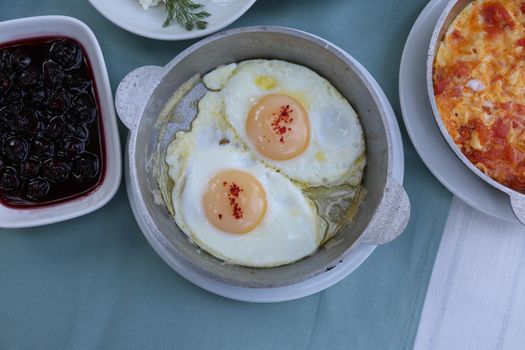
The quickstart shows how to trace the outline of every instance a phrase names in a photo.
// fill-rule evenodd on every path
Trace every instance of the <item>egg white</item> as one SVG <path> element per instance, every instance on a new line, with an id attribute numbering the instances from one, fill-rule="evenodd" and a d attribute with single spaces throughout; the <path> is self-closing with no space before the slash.
<path id="1" fill-rule="evenodd" d="M 327 186 L 335 186 L 347 183 L 357 186 L 360 182 L 365 164 L 365 146 L 363 132 L 357 115 L 346 99 L 325 79 L 306 67 L 279 60 L 249 60 L 236 64 L 220 67 L 206 75 L 203 80 L 207 87 L 220 91 L 223 102 L 225 116 L 240 138 L 259 159 L 293 179 L 304 184 L 308 187 Z M 304 153 L 292 159 L 284 161 L 272 160 L 260 154 L 250 142 L 246 129 L 246 119 L 251 108 L 259 99 L 266 95 L 277 93 L 286 94 L 300 101 L 308 112 L 311 134 L 311 141 Z"/>
<path id="2" fill-rule="evenodd" d="M 198 246 L 220 259 L 228 263 L 254 267 L 268 267 L 282 265 L 296 261 L 315 252 L 323 238 L 326 225 L 318 215 L 314 203 L 287 177 L 267 167 L 252 156 L 221 116 L 222 110 L 222 100 L 218 93 L 208 93 L 199 103 L 199 113 L 192 125 L 191 131 L 178 133 L 175 139 L 168 147 L 166 161 L 169 166 L 169 174 L 174 183 L 172 195 L 176 223 Z M 226 169 L 236 169 L 251 173 L 262 185 L 266 192 L 268 206 L 265 216 L 260 225 L 249 233 L 239 235 L 224 232 L 216 228 L 207 219 L 202 202 L 209 178 Z"/>

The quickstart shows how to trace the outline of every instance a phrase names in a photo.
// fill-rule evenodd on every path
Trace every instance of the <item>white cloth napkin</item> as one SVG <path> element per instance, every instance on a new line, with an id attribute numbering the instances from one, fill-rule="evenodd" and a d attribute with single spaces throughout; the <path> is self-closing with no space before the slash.
<path id="1" fill-rule="evenodd" d="M 414 348 L 427 350 L 442 349 L 450 350 L 457 349 L 465 350 L 472 349 L 525 349 L 525 228 L 518 224 L 509 223 L 490 217 L 471 208 L 454 197 L 449 213 L 448 219 L 435 263 L 421 318 Z"/>

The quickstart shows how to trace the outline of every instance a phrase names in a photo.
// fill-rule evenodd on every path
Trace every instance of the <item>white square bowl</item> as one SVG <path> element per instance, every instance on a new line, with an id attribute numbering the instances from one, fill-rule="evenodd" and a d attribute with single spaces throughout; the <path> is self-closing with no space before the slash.
<path id="1" fill-rule="evenodd" d="M 73 39 L 80 43 L 83 48 L 91 66 L 95 83 L 95 93 L 98 98 L 104 144 L 105 166 L 105 172 L 102 177 L 102 181 L 96 189 L 88 194 L 60 203 L 33 208 L 16 208 L 8 207 L 0 203 L 0 227 L 7 228 L 16 228 L 38 226 L 66 220 L 89 213 L 103 206 L 114 196 L 120 185 L 122 170 L 121 150 L 112 94 L 106 67 L 102 52 L 95 36 L 88 26 L 75 18 L 64 16 L 38 16 L 11 20 L 0 23 L 0 44 L 31 38 L 48 37 L 65 37 Z"/>

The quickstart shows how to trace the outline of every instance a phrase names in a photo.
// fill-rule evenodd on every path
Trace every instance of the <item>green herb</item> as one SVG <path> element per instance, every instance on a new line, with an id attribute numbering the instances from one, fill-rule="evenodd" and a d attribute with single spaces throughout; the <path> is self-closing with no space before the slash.
<path id="1" fill-rule="evenodd" d="M 178 23 L 188 31 L 191 31 L 195 29 L 201 30 L 206 29 L 207 23 L 204 19 L 211 15 L 204 10 L 204 5 L 196 3 L 191 0 L 166 0 L 166 5 L 167 17 L 163 25 L 165 27 L 172 25 L 175 21 Z"/>

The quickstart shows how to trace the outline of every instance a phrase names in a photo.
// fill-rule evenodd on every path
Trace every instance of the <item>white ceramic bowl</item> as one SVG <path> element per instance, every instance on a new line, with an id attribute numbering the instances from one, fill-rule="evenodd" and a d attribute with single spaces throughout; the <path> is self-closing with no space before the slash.
<path id="1" fill-rule="evenodd" d="M 28 38 L 48 37 L 53 36 L 72 38 L 82 45 L 91 65 L 96 86 L 95 92 L 98 96 L 102 128 L 104 134 L 105 171 L 102 182 L 96 190 L 87 195 L 65 202 L 34 209 L 29 208 L 19 209 L 11 208 L 0 204 L 0 227 L 11 228 L 29 227 L 53 223 L 77 217 L 91 212 L 105 205 L 115 194 L 120 184 L 122 169 L 121 150 L 111 89 L 103 56 L 99 45 L 92 31 L 82 22 L 74 18 L 62 16 L 42 16 L 25 18 L 7 21 L 0 23 L 0 44 Z"/>
<path id="2" fill-rule="evenodd" d="M 236 20 L 250 8 L 254 4 L 256 0 L 196 0 L 197 3 L 204 5 L 204 9 L 211 15 L 206 20 L 208 24 L 206 29 L 200 30 L 187 31 L 176 23 L 167 27 L 163 27 L 163 23 L 166 17 L 165 7 L 163 4 L 144 10 L 140 4 L 135 0 L 89 0 L 93 7 L 110 21 L 125 30 L 138 35 L 149 38 L 163 40 L 182 40 L 196 38 L 208 35 L 217 31 L 227 26 Z"/>

